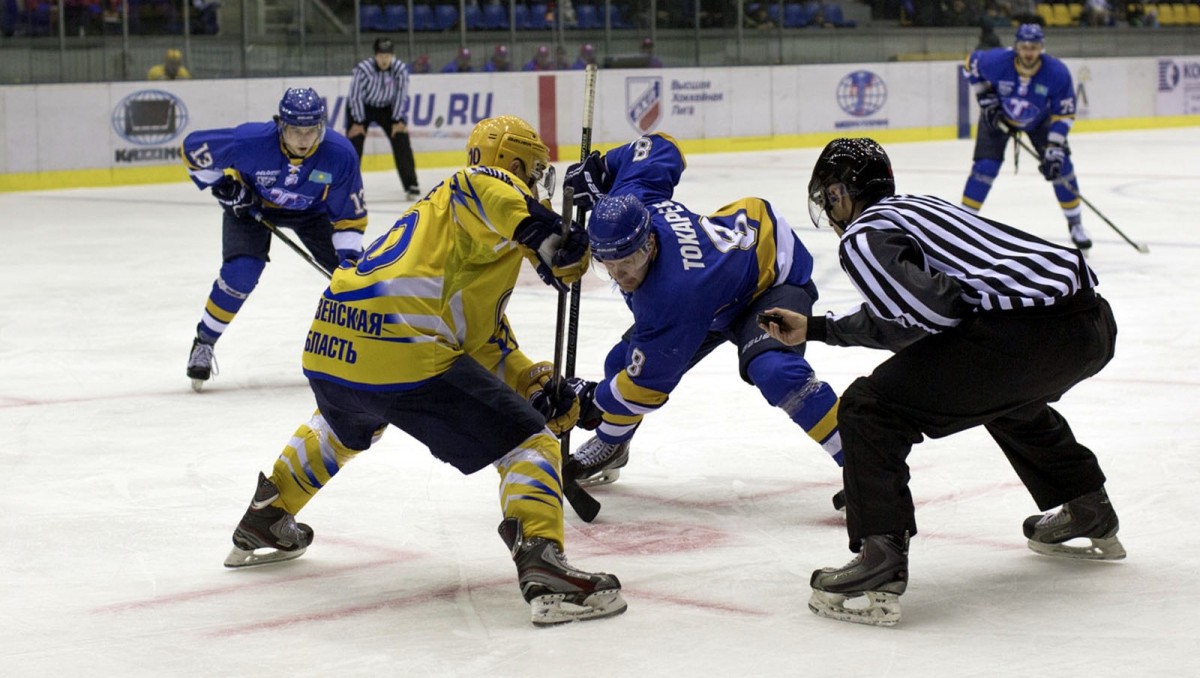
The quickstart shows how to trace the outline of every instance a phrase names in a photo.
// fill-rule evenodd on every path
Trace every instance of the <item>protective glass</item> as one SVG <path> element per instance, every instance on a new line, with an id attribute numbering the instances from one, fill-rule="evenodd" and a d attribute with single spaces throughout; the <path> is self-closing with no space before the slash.
<path id="1" fill-rule="evenodd" d="M 825 187 L 819 185 L 811 186 L 808 201 L 808 210 L 810 218 L 815 227 L 820 228 L 824 225 L 829 227 L 832 223 L 829 211 L 847 192 L 844 184 L 838 183 Z"/>
<path id="2" fill-rule="evenodd" d="M 283 124 L 282 129 L 283 140 L 290 151 L 296 152 L 302 149 L 306 152 L 312 148 L 323 137 L 324 124 L 314 126 L 302 127 Z"/>
<path id="3" fill-rule="evenodd" d="M 552 165 L 547 165 L 535 161 L 534 166 L 529 173 L 529 185 L 538 189 L 539 199 L 553 199 L 556 189 L 556 168 Z"/>
<path id="4" fill-rule="evenodd" d="M 616 282 L 620 284 L 627 284 L 635 280 L 639 282 L 649 264 L 651 246 L 648 240 L 646 245 L 627 257 L 606 261 L 593 257 L 600 265 L 590 267 L 601 279 L 607 282 Z"/>

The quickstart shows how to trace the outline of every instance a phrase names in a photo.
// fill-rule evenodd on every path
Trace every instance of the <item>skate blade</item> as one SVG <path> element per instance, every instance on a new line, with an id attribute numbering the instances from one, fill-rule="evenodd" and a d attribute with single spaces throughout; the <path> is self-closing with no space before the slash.
<path id="1" fill-rule="evenodd" d="M 531 609 L 531 621 L 536 626 L 549 626 L 572 622 L 609 617 L 619 615 L 626 611 L 627 605 L 619 590 L 595 591 L 579 604 L 566 601 L 565 594 L 550 594 L 537 597 L 530 601 Z"/>
<path id="2" fill-rule="evenodd" d="M 1127 555 L 1125 549 L 1116 536 L 1108 538 L 1090 538 L 1090 546 L 1079 546 L 1069 545 L 1069 542 L 1051 544 L 1035 541 L 1031 539 L 1027 541 L 1029 548 L 1036 553 L 1049 556 L 1088 560 L 1117 560 L 1124 559 Z"/>
<path id="3" fill-rule="evenodd" d="M 814 589 L 808 604 L 810 610 L 819 616 L 848 622 L 890 627 L 895 625 L 901 620 L 901 610 L 898 595 L 893 593 L 868 591 L 860 594 L 847 595 L 827 592 Z M 847 607 L 843 604 L 848 600 L 852 600 L 859 606 Z"/>
<path id="4" fill-rule="evenodd" d="M 577 484 L 583 488 L 589 488 L 611 484 L 620 478 L 620 469 L 618 468 L 604 470 L 591 477 L 578 479 Z"/>
<path id="5" fill-rule="evenodd" d="M 302 548 L 292 551 L 284 551 L 273 549 L 259 553 L 254 550 L 246 550 L 234 546 L 224 561 L 224 567 L 237 568 L 255 566 L 295 559 L 305 554 L 306 548 Z"/>
<path id="6" fill-rule="evenodd" d="M 191 388 L 197 393 L 201 392 L 207 380 L 203 379 L 199 379 L 193 378 L 191 381 Z"/>

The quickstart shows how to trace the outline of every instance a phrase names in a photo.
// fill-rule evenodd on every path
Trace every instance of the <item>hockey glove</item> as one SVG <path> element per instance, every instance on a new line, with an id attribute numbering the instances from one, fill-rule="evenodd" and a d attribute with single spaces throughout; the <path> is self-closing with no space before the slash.
<path id="1" fill-rule="evenodd" d="M 581 163 L 573 164 L 569 166 L 564 178 L 564 186 L 569 186 L 574 192 L 573 204 L 586 210 L 590 210 L 601 197 L 608 193 L 611 188 L 613 178 L 609 172 L 604 158 L 598 151 L 594 151 Z"/>
<path id="2" fill-rule="evenodd" d="M 1043 152 L 1039 170 L 1048 181 L 1055 181 L 1062 175 L 1063 167 L 1066 156 L 1065 148 L 1057 144 L 1048 144 Z"/>
<path id="3" fill-rule="evenodd" d="M 514 230 L 514 239 L 528 250 L 527 256 L 535 266 L 538 275 L 545 283 L 565 293 L 571 284 L 581 279 L 589 263 L 587 234 L 583 226 L 573 222 L 567 235 L 562 234 L 561 217 L 528 196 L 526 200 L 530 215 Z"/>
<path id="4" fill-rule="evenodd" d="M 597 386 L 596 382 L 588 381 L 578 377 L 571 377 L 567 379 L 578 399 L 580 406 L 579 420 L 576 425 L 585 430 L 595 430 L 602 422 L 603 410 L 595 402 L 595 391 Z"/>
<path id="5" fill-rule="evenodd" d="M 247 219 L 251 217 L 251 212 L 259 208 L 260 202 L 257 195 L 245 185 L 232 177 L 226 176 L 224 179 L 211 187 L 211 193 L 231 216 L 238 219 Z"/>
<path id="6" fill-rule="evenodd" d="M 518 392 L 527 398 L 531 406 L 545 417 L 547 427 L 558 436 L 569 430 L 577 423 L 580 412 L 580 406 L 570 381 L 563 379 L 553 380 L 553 365 L 548 362 L 540 362 L 531 366 L 527 372 L 518 378 Z"/>
<path id="7" fill-rule="evenodd" d="M 1012 131 L 1004 120 L 1003 109 L 998 95 L 993 91 L 989 91 L 977 97 L 977 101 L 980 107 L 980 120 L 985 124 L 1007 134 L 1011 134 Z"/>

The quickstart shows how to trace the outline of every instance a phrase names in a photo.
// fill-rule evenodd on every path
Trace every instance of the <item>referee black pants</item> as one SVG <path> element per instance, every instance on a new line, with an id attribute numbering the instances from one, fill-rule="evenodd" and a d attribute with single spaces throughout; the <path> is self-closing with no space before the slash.
<path id="1" fill-rule="evenodd" d="M 414 158 L 409 135 L 406 131 L 392 135 L 393 123 L 391 116 L 391 107 L 380 107 L 364 106 L 365 116 L 363 136 L 348 136 L 360 159 L 363 155 L 366 136 L 365 132 L 373 122 L 382 128 L 391 145 L 394 160 L 402 185 L 406 191 L 415 191 L 419 190 Z M 347 131 L 353 122 L 348 105 L 346 111 Z"/>
<path id="2" fill-rule="evenodd" d="M 1066 420 L 1049 405 L 1075 385 L 1100 371 L 1113 358 L 1117 326 L 1108 303 L 1088 289 L 1060 305 L 1036 310 L 982 313 L 945 332 L 928 337 L 910 345 L 849 386 L 840 400 L 839 426 L 843 444 L 848 537 L 852 551 L 858 551 L 861 539 L 869 535 L 917 533 L 906 459 L 913 446 L 925 437 L 938 438 L 982 424 L 997 443 L 1042 511 L 1101 488 L 1106 479 L 1093 452 L 1077 442 Z"/>

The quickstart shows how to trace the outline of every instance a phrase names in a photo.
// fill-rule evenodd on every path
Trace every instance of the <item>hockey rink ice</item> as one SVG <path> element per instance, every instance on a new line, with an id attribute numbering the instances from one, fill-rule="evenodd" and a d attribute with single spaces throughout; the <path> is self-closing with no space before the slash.
<path id="1" fill-rule="evenodd" d="M 593 491 L 604 507 L 592 525 L 566 510 L 566 552 L 576 566 L 619 574 L 629 611 L 616 618 L 545 629 L 533 628 L 497 525 L 501 518 L 494 470 L 464 477 L 395 428 L 341 472 L 298 517 L 315 529 L 315 542 L 299 560 L 241 571 L 222 567 L 233 529 L 253 494 L 256 480 L 315 406 L 299 367 L 302 343 L 325 280 L 279 242 L 258 288 L 216 348 L 220 374 L 198 395 L 183 374 L 193 332 L 220 261 L 220 207 L 183 178 L 173 185 L 0 194 L 6 296 L 0 315 L 0 676 L 771 676 L 902 677 L 1200 675 L 1200 329 L 1195 298 L 1200 286 L 1200 126 L 1186 129 L 1075 134 L 1070 138 L 1083 195 L 1150 253 L 1141 255 L 1085 207 L 1084 220 L 1095 242 L 1090 259 L 1119 324 L 1117 356 L 1104 371 L 1067 394 L 1058 407 L 1103 465 L 1129 558 L 1115 562 L 1066 561 L 1027 550 L 1020 523 L 1037 509 L 990 437 L 978 430 L 918 445 L 909 459 L 920 533 L 911 541 L 909 585 L 899 626 L 888 629 L 820 619 L 807 610 L 810 572 L 850 560 L 842 517 L 830 507 L 841 473 L 822 450 L 737 376 L 735 351 L 726 345 L 688 374 L 663 410 L 646 418 L 619 483 Z M 836 235 L 808 223 L 804 190 L 819 148 L 691 157 L 676 198 L 702 214 L 747 194 L 769 198 L 814 253 L 821 311 L 846 311 L 860 302 L 836 260 Z M 1027 155 L 1014 176 L 1011 150 L 983 213 L 1063 243 L 1068 232 L 1050 188 Z M 900 192 L 937 194 L 957 203 L 972 159 L 970 140 L 888 145 Z M 599 378 L 604 355 L 632 318 L 615 292 L 589 273 L 582 298 L 578 375 Z M 508 310 L 522 347 L 533 359 L 551 359 L 557 297 L 526 269 Z M 888 354 L 819 344 L 806 353 L 820 376 L 840 391 Z M 366 174 L 370 240 L 384 233 L 407 206 L 394 171 Z M 430 188 L 451 169 L 420 168 L 421 187 Z"/>

